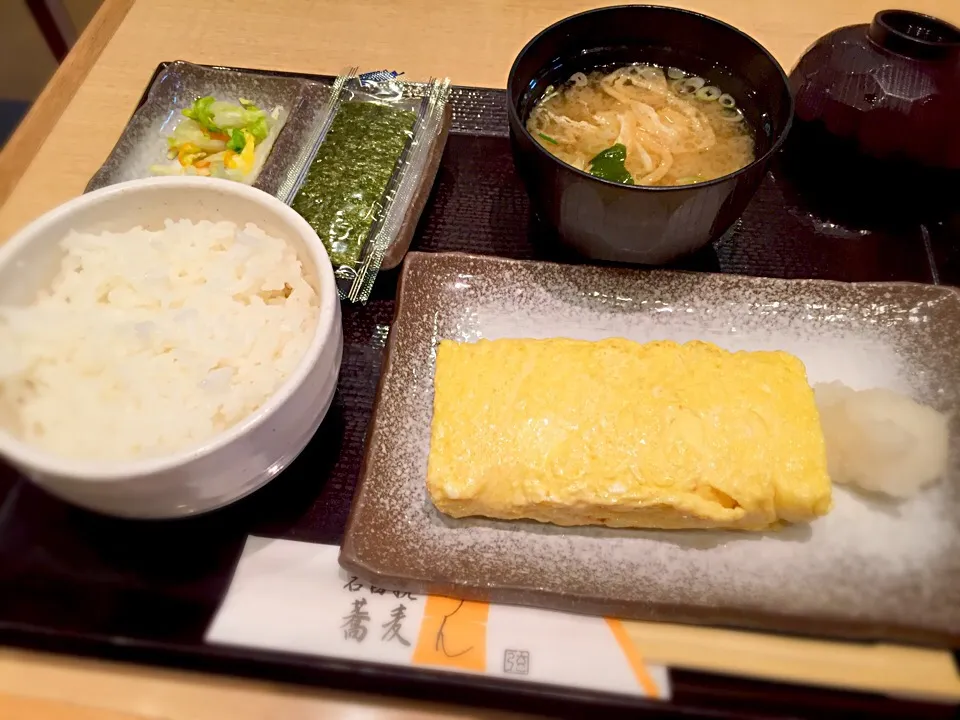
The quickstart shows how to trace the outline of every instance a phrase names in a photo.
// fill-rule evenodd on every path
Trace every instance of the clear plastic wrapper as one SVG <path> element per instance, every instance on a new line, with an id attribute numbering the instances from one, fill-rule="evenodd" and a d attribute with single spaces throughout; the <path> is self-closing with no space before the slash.
<path id="1" fill-rule="evenodd" d="M 337 77 L 332 87 L 324 106 L 318 114 L 311 132 L 298 155 L 290 165 L 286 176 L 281 183 L 277 191 L 277 197 L 290 206 L 300 189 L 309 170 L 312 161 L 330 128 L 340 102 L 344 86 L 348 80 L 356 75 L 357 68 L 353 67 Z"/>
<path id="2" fill-rule="evenodd" d="M 310 162 L 297 167 L 281 198 L 301 214 L 317 232 L 331 256 L 342 297 L 355 302 L 365 302 L 386 257 L 389 268 L 399 264 L 412 238 L 412 234 L 435 174 L 449 124 L 449 80 L 432 80 L 426 84 L 407 83 L 384 71 L 357 76 L 355 70 L 337 79 L 330 103 L 330 116 L 324 128 L 318 128 Z"/>

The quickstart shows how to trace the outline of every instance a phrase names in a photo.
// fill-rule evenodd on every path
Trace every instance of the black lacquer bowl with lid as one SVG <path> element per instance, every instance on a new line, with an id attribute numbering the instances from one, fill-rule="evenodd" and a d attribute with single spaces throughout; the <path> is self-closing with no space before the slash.
<path id="1" fill-rule="evenodd" d="M 814 43 L 789 74 L 796 101 L 795 122 L 785 153 L 786 168 L 808 197 L 845 214 L 858 213 L 864 216 L 928 220 L 956 207 L 960 191 L 960 28 L 933 17 L 904 10 L 879 11 L 870 23 L 837 28 Z"/>

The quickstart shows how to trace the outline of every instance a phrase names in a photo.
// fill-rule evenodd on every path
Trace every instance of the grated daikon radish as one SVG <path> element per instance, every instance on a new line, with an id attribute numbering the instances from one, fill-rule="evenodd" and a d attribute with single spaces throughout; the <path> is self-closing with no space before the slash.
<path id="1" fill-rule="evenodd" d="M 947 470 L 949 445 L 948 416 L 897 392 L 881 388 L 856 391 L 839 382 L 817 384 L 814 389 L 825 439 L 829 474 L 835 483 L 854 485 L 864 490 L 901 498 L 916 494 L 919 490 L 944 476 Z"/>

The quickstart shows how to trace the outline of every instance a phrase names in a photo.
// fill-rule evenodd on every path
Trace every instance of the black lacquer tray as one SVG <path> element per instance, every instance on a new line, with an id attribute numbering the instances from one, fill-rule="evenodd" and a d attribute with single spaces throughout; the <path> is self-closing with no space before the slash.
<path id="1" fill-rule="evenodd" d="M 673 698 L 670 704 L 465 675 L 205 645 L 202 637 L 228 586 L 245 537 L 252 534 L 323 543 L 340 543 L 350 508 L 381 365 L 386 328 L 393 318 L 396 271 L 379 276 L 371 301 L 363 306 L 343 305 L 344 358 L 334 405 L 314 440 L 292 466 L 266 488 L 224 510 L 186 521 L 139 523 L 103 518 L 65 505 L 32 486 L 6 466 L 0 465 L 0 642 L 38 649 L 386 694 L 564 716 L 616 711 L 645 716 L 764 718 L 832 715 L 874 717 L 955 717 L 952 707 L 860 694 L 722 677 L 680 670 L 672 670 Z M 680 268 L 779 277 L 805 277 L 856 281 L 895 280 L 960 284 L 960 213 L 927 222 L 843 223 L 808 205 L 777 162 L 742 218 L 720 242 L 680 264 Z M 503 90 L 456 88 L 453 127 L 433 191 L 416 233 L 412 249 L 423 251 L 463 251 L 522 259 L 573 260 L 554 251 L 549 234 L 537 225 L 510 156 Z"/>

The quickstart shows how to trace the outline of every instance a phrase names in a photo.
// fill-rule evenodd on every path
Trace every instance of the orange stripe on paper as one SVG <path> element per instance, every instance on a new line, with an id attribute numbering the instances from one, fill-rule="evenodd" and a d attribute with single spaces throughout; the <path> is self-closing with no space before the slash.
<path id="1" fill-rule="evenodd" d="M 646 665 L 640 652 L 629 636 L 621 621 L 617 619 L 606 618 L 607 623 L 625 656 L 639 685 L 643 688 L 647 695 L 653 698 L 660 698 L 659 688 L 647 670 Z"/>
<path id="2" fill-rule="evenodd" d="M 484 672 L 486 668 L 486 641 L 489 604 L 436 596 L 428 596 L 416 646 L 412 658 L 413 664 L 440 666 Z"/>

